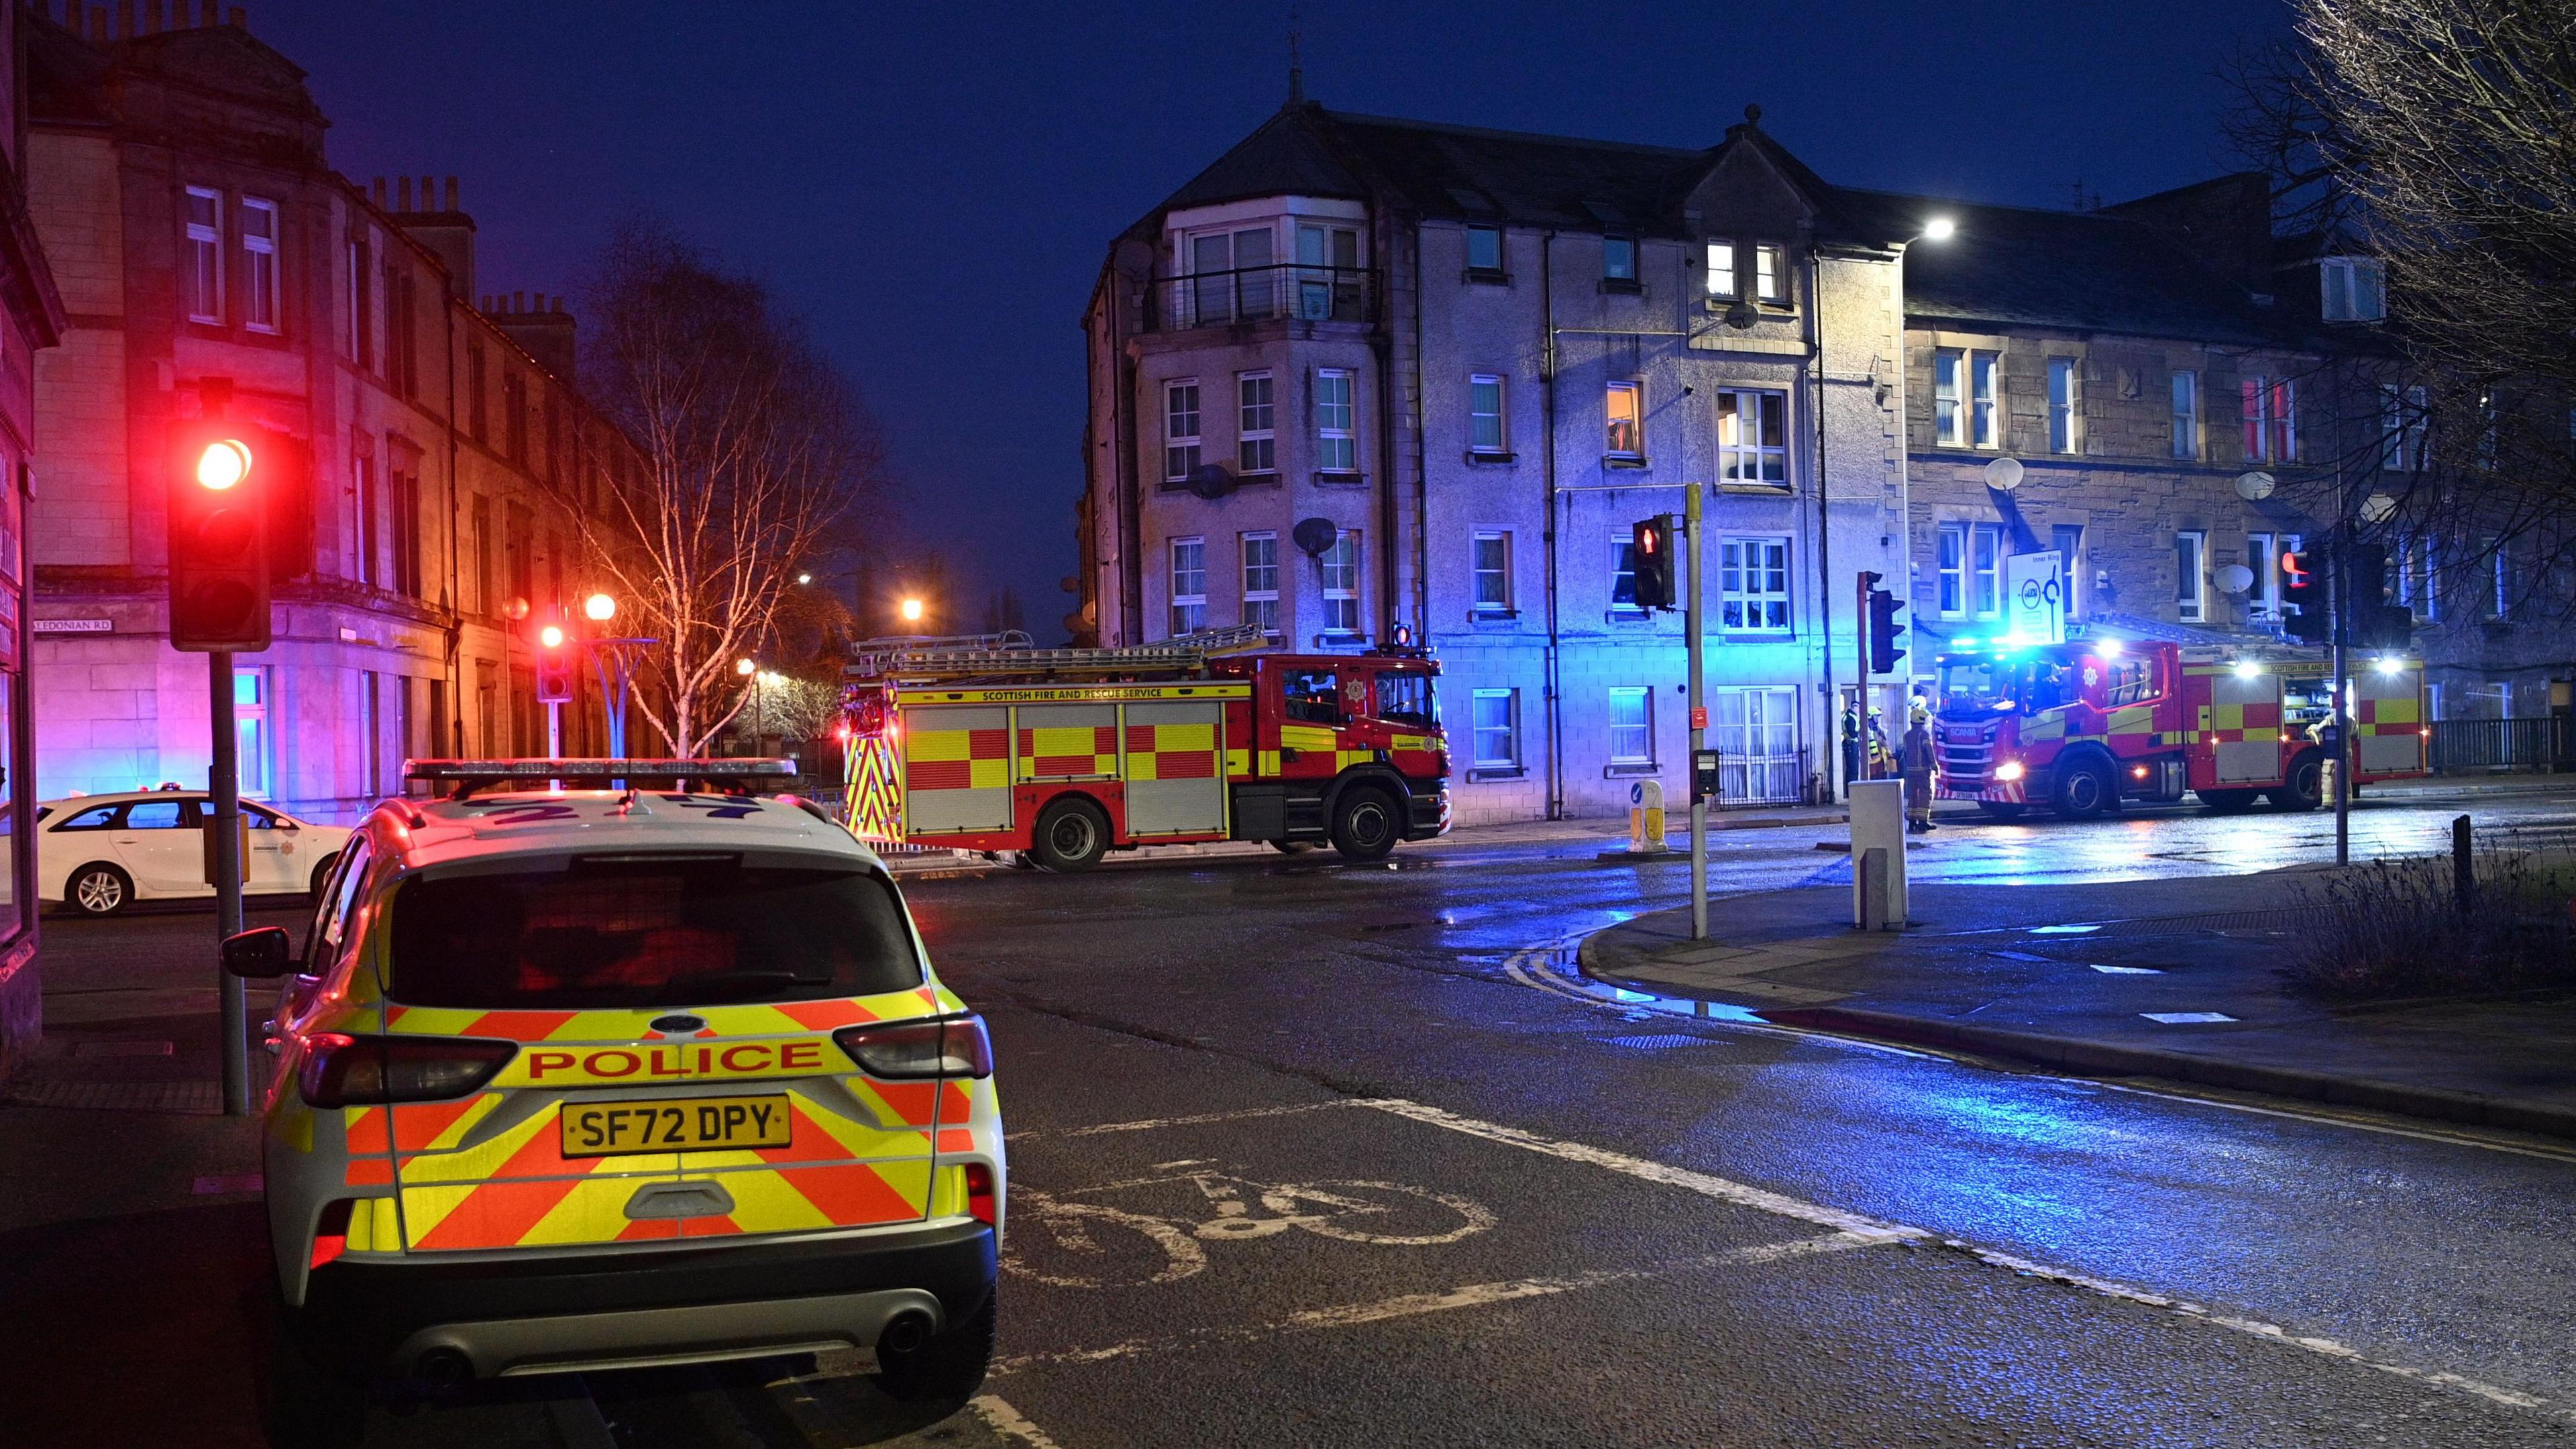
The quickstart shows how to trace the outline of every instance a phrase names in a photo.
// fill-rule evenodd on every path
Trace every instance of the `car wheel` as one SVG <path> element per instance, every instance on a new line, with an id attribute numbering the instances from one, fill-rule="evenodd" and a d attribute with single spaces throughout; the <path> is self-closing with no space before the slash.
<path id="1" fill-rule="evenodd" d="M 2229 789 L 2225 790 L 2202 790 L 2197 792 L 2200 799 L 2213 814 L 2235 814 L 2249 810 L 2257 801 L 2262 792 L 2252 789 Z"/>
<path id="2" fill-rule="evenodd" d="M 1100 808 L 1083 798 L 1062 798 L 1049 805 L 1041 814 L 1032 838 L 1031 854 L 1040 868 L 1061 874 L 1088 870 L 1099 863 L 1110 846 L 1110 825 Z"/>
<path id="3" fill-rule="evenodd" d="M 1337 804 L 1330 834 L 1335 848 L 1346 859 L 1357 862 L 1372 862 L 1386 858 L 1400 838 L 1401 828 L 1396 804 L 1384 791 L 1372 788 L 1347 790 Z"/>
<path id="4" fill-rule="evenodd" d="M 276 1309 L 271 1336 L 272 1348 L 260 1406 L 269 1444 L 275 1449 L 346 1449 L 361 1442 L 368 1402 L 364 1387 L 334 1375 L 316 1365 L 295 1340 L 285 1323 L 285 1309 Z"/>
<path id="5" fill-rule="evenodd" d="M 2111 775 L 2097 763 L 2085 762 L 2059 772 L 2053 793 L 2053 806 L 2060 817 L 2077 820 L 2095 818 L 2116 807 L 2117 787 Z"/>
<path id="6" fill-rule="evenodd" d="M 2027 805 L 2018 802 L 1978 801 L 1978 808 L 1987 818 L 1998 821 L 2011 821 L 2021 819 L 2027 812 Z"/>
<path id="7" fill-rule="evenodd" d="M 880 1350 L 876 1384 L 890 1397 L 903 1402 L 962 1406 L 984 1382 L 995 1346 L 998 1288 L 993 1290 L 974 1314 L 929 1339 L 917 1348 L 900 1353 Z"/>
<path id="8" fill-rule="evenodd" d="M 315 867 L 309 879 L 309 897 L 317 901 L 323 896 L 338 858 L 335 853 L 325 856 Z"/>
<path id="9" fill-rule="evenodd" d="M 103 917 L 120 913 L 133 900 L 134 890 L 130 877 L 115 865 L 96 863 L 76 869 L 66 884 L 65 901 L 81 914 L 96 917 Z"/>
<path id="10" fill-rule="evenodd" d="M 2296 812 L 2313 811 L 2324 803 L 2323 771 L 2324 757 L 2322 753 L 2310 752 L 2294 758 L 2284 785 L 2266 792 L 2276 809 Z"/>

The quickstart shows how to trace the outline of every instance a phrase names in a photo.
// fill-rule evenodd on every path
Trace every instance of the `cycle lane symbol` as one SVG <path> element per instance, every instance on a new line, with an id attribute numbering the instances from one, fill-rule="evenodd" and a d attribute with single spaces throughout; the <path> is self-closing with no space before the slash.
<path id="1" fill-rule="evenodd" d="M 1334 1179 L 1297 1183 L 1264 1183 L 1195 1159 L 1156 1165 L 1148 1175 L 1062 1193 L 1016 1187 L 1012 1250 L 1003 1267 L 1042 1284 L 1068 1288 L 1132 1287 L 1177 1282 L 1206 1270 L 1206 1243 L 1242 1242 L 1298 1231 L 1341 1242 L 1377 1247 L 1425 1247 L 1451 1243 L 1490 1229 L 1500 1221 L 1492 1210 L 1470 1199 L 1409 1184 L 1363 1179 Z M 1145 1212 L 1104 1199 L 1178 1198 L 1194 1210 Z"/>

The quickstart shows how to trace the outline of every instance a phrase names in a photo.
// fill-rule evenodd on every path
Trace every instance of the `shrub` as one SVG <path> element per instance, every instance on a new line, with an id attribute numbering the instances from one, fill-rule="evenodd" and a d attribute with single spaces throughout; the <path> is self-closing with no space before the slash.
<path id="1" fill-rule="evenodd" d="M 2497 992 L 2576 983 L 2576 903 L 2569 899 L 2576 872 L 2563 858 L 2553 862 L 2507 838 L 2480 845 L 2474 857 L 2475 888 L 2466 914 L 2455 897 L 2453 861 L 2447 857 L 2376 861 L 2297 886 L 2297 897 L 2318 916 L 2283 973 L 2295 990 L 2342 999 Z"/>

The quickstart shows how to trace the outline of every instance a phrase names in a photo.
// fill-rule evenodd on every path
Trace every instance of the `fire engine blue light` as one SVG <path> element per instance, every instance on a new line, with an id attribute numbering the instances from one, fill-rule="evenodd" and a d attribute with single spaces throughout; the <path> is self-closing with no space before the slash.
<path id="1" fill-rule="evenodd" d="M 2097 643 L 2093 650 L 2097 657 L 2109 659 L 2118 657 L 2122 651 L 2121 640 L 2106 638 Z"/>

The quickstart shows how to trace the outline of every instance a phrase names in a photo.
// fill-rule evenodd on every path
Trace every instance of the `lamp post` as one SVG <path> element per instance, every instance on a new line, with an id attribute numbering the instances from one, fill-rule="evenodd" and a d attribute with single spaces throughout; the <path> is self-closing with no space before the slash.
<path id="1" fill-rule="evenodd" d="M 583 641 L 602 689 L 611 758 L 627 758 L 627 712 L 634 668 L 643 650 L 660 642 L 656 639 L 635 637 L 599 637 Z M 617 600 L 606 592 L 594 592 L 583 601 L 583 616 L 594 624 L 607 625 L 618 616 Z"/>

